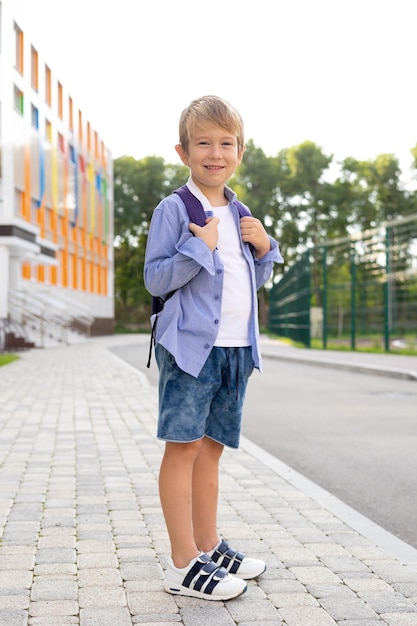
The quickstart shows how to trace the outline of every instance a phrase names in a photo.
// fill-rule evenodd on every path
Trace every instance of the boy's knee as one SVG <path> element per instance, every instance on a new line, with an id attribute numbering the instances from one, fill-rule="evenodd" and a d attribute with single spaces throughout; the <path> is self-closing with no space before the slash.
<path id="1" fill-rule="evenodd" d="M 188 458 L 192 460 L 197 457 L 202 447 L 203 440 L 201 439 L 196 441 L 190 442 L 179 443 L 173 442 L 167 442 L 165 446 L 165 456 L 173 456 L 180 457 L 184 459 Z"/>

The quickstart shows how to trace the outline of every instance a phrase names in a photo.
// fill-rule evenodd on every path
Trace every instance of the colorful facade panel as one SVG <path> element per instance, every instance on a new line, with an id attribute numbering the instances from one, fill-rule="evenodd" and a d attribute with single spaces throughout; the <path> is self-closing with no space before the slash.
<path id="1" fill-rule="evenodd" d="M 0 271 L 0 318 L 8 315 L 8 291 L 39 287 L 66 291 L 68 296 L 90 307 L 96 318 L 113 319 L 113 167 L 111 154 L 92 124 L 77 106 L 49 62 L 42 55 L 26 28 L 25 15 L 16 15 L 12 0 L 1 0 L 0 5 L 0 164 L 0 257 L 3 261 Z"/>

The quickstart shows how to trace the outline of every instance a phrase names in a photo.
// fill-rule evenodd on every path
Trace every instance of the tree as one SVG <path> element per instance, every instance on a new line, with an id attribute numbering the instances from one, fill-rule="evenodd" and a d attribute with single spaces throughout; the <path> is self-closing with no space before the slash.
<path id="1" fill-rule="evenodd" d="M 184 183 L 188 175 L 188 170 L 184 166 L 166 165 L 163 159 L 158 157 L 148 157 L 137 161 L 132 157 L 122 157 L 114 161 L 115 247 L 115 295 L 116 319 L 123 324 L 132 324 L 145 323 L 149 316 L 151 299 L 143 284 L 143 270 L 147 236 L 149 225 L 153 210 L 162 199 L 177 187 Z"/>
<path id="2" fill-rule="evenodd" d="M 351 210 L 349 221 L 353 229 L 367 230 L 386 222 L 409 214 L 414 211 L 409 192 L 405 190 L 401 182 L 401 172 L 398 160 L 392 154 L 380 154 L 373 160 L 359 161 L 351 157 L 345 159 L 341 164 L 342 168 L 341 179 L 350 188 Z"/>

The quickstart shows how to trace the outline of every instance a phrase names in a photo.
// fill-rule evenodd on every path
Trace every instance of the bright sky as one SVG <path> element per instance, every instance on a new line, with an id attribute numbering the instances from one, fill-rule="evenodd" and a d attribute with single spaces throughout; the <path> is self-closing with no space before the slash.
<path id="1" fill-rule="evenodd" d="M 372 158 L 385 151 L 399 157 L 404 170 L 411 162 L 410 148 L 417 144 L 417 123 L 416 42 L 417 0 L 223 0 L 219 2 L 202 2 L 198 0 L 15 0 L 16 7 L 24 12 L 34 45 L 42 52 L 66 90 L 89 119 L 115 158 L 124 154 L 139 158 L 152 155 L 160 156 L 170 163 L 180 162 L 175 152 L 179 115 L 192 99 L 207 94 L 216 94 L 227 99 L 238 108 L 244 118 L 246 139 L 250 138 L 269 155 L 308 139 L 315 142 L 337 159 L 352 156 L 359 159 Z"/>

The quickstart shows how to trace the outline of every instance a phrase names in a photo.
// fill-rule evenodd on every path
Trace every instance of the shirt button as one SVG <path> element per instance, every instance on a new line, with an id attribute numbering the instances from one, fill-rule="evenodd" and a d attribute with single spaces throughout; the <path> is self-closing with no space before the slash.
<path id="1" fill-rule="evenodd" d="M 221 269 L 217 269 L 216 273 L 219 274 L 223 273 L 222 272 L 222 270 Z"/>
<path id="2" fill-rule="evenodd" d="M 219 322 L 218 318 L 217 320 L 216 318 L 214 321 L 215 324 L 218 324 Z"/>
<path id="3" fill-rule="evenodd" d="M 207 342 L 204 346 L 205 349 L 209 349 L 210 346 Z"/>
<path id="4" fill-rule="evenodd" d="M 215 295 L 214 298 L 215 301 L 217 301 L 221 298 L 220 297 L 219 295 Z"/>

